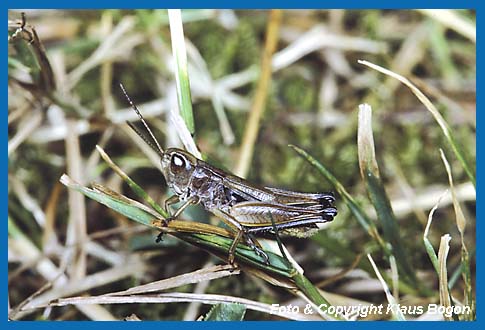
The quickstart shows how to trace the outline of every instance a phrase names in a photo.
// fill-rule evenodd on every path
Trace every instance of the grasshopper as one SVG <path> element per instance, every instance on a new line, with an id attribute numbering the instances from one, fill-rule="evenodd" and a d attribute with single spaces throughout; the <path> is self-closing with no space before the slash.
<path id="1" fill-rule="evenodd" d="M 120 85 L 125 96 L 133 109 L 137 114 L 149 135 L 150 140 L 131 123 L 127 123 L 161 158 L 161 171 L 169 188 L 175 193 L 165 201 L 164 208 L 171 216 L 165 220 L 167 225 L 170 220 L 176 219 L 189 205 L 200 204 L 207 210 L 224 222 L 234 233 L 234 239 L 229 251 L 228 262 L 234 265 L 234 255 L 237 245 L 242 240 L 268 263 L 268 257 L 254 237 L 269 234 L 276 234 L 276 230 L 280 233 L 298 237 L 307 237 L 312 235 L 323 227 L 322 225 L 333 220 L 338 211 L 333 204 L 335 200 L 334 196 L 331 192 L 319 193 L 304 193 L 268 187 L 259 187 L 237 176 L 230 174 L 199 159 L 188 152 L 177 148 L 170 148 L 164 151 L 153 134 L 141 113 L 125 91 L 124 87 Z M 170 205 L 180 202 L 184 202 L 173 214 L 170 210 Z M 161 233 L 157 240 L 161 239 Z"/>

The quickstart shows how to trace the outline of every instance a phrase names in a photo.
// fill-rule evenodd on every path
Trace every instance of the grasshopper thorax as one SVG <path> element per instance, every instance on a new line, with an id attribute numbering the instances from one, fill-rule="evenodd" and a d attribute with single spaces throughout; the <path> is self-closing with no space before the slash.
<path id="1" fill-rule="evenodd" d="M 167 185 L 174 190 L 177 195 L 187 195 L 191 178 L 197 164 L 197 158 L 185 151 L 175 148 L 168 148 L 163 154 L 161 158 L 161 170 L 167 182 Z"/>

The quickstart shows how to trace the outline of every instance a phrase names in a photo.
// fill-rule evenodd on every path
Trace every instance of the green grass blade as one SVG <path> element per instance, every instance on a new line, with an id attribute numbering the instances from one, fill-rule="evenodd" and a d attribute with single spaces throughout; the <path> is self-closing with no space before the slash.
<path id="1" fill-rule="evenodd" d="M 295 273 L 295 269 L 287 264 L 286 260 L 277 254 L 266 250 L 264 250 L 269 259 L 269 265 L 265 263 L 265 259 L 256 254 L 253 249 L 245 245 L 239 244 L 235 252 L 235 259 L 240 266 L 249 267 L 263 271 L 267 273 L 282 277 L 291 280 Z M 206 250 L 226 261 L 227 261 L 228 254 L 233 241 L 233 237 L 227 237 L 211 234 L 189 233 L 174 232 L 173 235 L 193 245 Z"/>
<path id="2" fill-rule="evenodd" d="M 66 175 L 65 174 L 61 177 L 60 181 L 69 188 L 73 189 L 96 201 L 125 216 L 130 219 L 147 226 L 155 228 L 152 221 L 158 217 L 155 212 L 144 209 L 142 204 L 137 205 L 128 201 L 128 199 L 120 195 L 110 194 L 105 191 L 102 191 L 85 187 L 75 182 Z"/>
<path id="3" fill-rule="evenodd" d="M 369 197 L 375 209 L 383 229 L 385 239 L 392 247 L 392 253 L 395 257 L 401 272 L 407 279 L 407 283 L 416 283 L 416 276 L 410 263 L 401 238 L 399 234 L 399 226 L 392 210 L 390 202 L 382 182 L 379 178 L 373 175 L 370 171 L 366 170 L 367 177 L 366 182 Z"/>
<path id="4" fill-rule="evenodd" d="M 182 22 L 181 11 L 177 9 L 168 10 L 173 55 L 175 62 L 175 66 L 176 86 L 178 102 L 180 113 L 190 133 L 194 135 L 195 129 L 192 106 L 190 87 L 189 79 L 188 75 L 187 58 L 183 28 Z"/>
<path id="5" fill-rule="evenodd" d="M 246 312 L 246 308 L 244 304 L 234 303 L 221 303 L 213 306 L 204 318 L 204 321 L 242 321 L 244 318 Z"/>
<path id="6" fill-rule="evenodd" d="M 101 147 L 97 145 L 96 147 L 101 156 L 114 171 L 125 181 L 135 194 L 145 201 L 156 211 L 165 218 L 167 218 L 170 216 L 167 211 L 166 211 L 159 205 L 135 182 L 120 168 L 115 164 Z"/>
<path id="7" fill-rule="evenodd" d="M 378 165 L 376 160 L 371 118 L 372 111 L 369 105 L 365 104 L 359 106 L 358 147 L 359 164 L 361 172 L 362 178 L 365 182 L 369 198 L 375 209 L 383 230 L 386 242 L 392 246 L 392 254 L 394 255 L 400 271 L 408 283 L 416 283 L 416 276 L 410 263 L 400 236 L 398 223 L 393 211 L 383 183 L 380 177 Z"/>
<path id="8" fill-rule="evenodd" d="M 347 206 L 358 222 L 379 245 L 387 257 L 392 256 L 392 252 L 387 244 L 379 234 L 376 226 L 375 225 L 355 200 L 346 190 L 340 182 L 336 179 L 334 175 L 319 162 L 305 151 L 302 149 L 293 145 L 290 145 L 300 156 L 306 160 L 313 166 L 330 182 L 331 182 L 337 192 Z M 401 291 L 414 294 L 416 290 L 413 283 L 411 283 L 400 281 L 399 286 Z M 345 252 L 340 251 L 336 254 L 345 258 L 345 256 Z M 366 270 L 370 269 L 366 266 L 361 267 Z M 386 274 L 382 275 L 387 278 Z M 314 239 L 318 241 L 318 237 Z M 346 258 L 347 259 L 353 259 L 351 258 Z"/>

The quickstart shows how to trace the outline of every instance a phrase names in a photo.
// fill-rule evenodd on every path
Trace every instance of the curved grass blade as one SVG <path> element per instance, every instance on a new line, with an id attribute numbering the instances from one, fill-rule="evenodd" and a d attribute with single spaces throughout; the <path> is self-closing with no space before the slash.
<path id="1" fill-rule="evenodd" d="M 450 308 L 452 301 L 450 293 L 448 286 L 448 280 L 447 261 L 448 253 L 450 248 L 449 243 L 452 237 L 448 234 L 446 234 L 441 237 L 440 244 L 438 252 L 439 280 L 439 286 L 440 304 L 446 308 Z M 452 320 L 450 316 L 443 315 L 445 318 L 445 320 Z"/>
<path id="2" fill-rule="evenodd" d="M 425 247 L 426 251 L 435 270 L 438 275 L 439 275 L 439 269 L 438 258 L 436 254 L 433 246 L 431 242 L 428 237 L 428 236 L 433 218 L 435 212 L 438 208 L 441 201 L 444 196 L 448 191 L 447 189 L 440 197 L 429 213 L 427 222 L 423 236 L 423 240 Z"/>
<path id="3" fill-rule="evenodd" d="M 458 229 L 460 233 L 461 243 L 461 260 L 463 276 L 465 287 L 465 304 L 471 306 L 473 311 L 475 311 L 475 301 L 473 298 L 473 292 L 471 275 L 470 264 L 470 255 L 467 247 L 465 241 L 465 236 L 466 219 L 462 209 L 458 200 L 456 196 L 455 186 L 454 185 L 451 171 L 451 167 L 442 149 L 440 149 L 440 154 L 443 162 L 445 166 L 448 177 L 453 203 L 456 218 L 456 222 Z M 474 320 L 474 313 L 470 316 L 470 320 Z"/>
<path id="4" fill-rule="evenodd" d="M 144 205 L 133 200 L 127 198 L 114 192 L 107 188 L 97 185 L 95 189 L 88 188 L 81 185 L 74 181 L 65 174 L 60 178 L 60 182 L 69 188 L 73 189 L 98 202 L 125 216 L 130 219 L 150 227 L 157 228 L 152 224 L 154 219 L 163 219 L 161 216 Z"/>
<path id="5" fill-rule="evenodd" d="M 476 183 L 475 170 L 470 162 L 468 161 L 469 157 L 463 146 L 460 145 L 455 138 L 450 127 L 441 114 L 430 100 L 413 84 L 406 78 L 398 74 L 379 66 L 364 60 L 360 60 L 357 62 L 396 79 L 408 87 L 431 113 L 440 127 L 444 135 L 455 155 L 462 165 L 469 178 L 476 188 Z"/>
<path id="6" fill-rule="evenodd" d="M 435 211 L 437 210 L 442 199 L 449 190 L 445 190 L 431 210 L 428 216 L 428 220 L 423 236 L 423 240 L 425 247 L 426 251 L 437 274 L 440 279 L 440 275 L 441 277 L 440 270 L 440 262 L 432 244 L 428 237 L 428 236 Z M 447 283 L 448 289 L 448 294 L 450 295 L 449 300 L 452 305 L 454 305 L 453 300 L 450 293 L 452 288 L 452 286 L 450 282 Z M 453 312 L 453 318 L 458 321 L 458 316 Z M 461 266 L 460 269 L 461 272 Z M 440 285 L 441 287 L 441 282 Z M 441 290 L 440 293 L 441 295 Z"/>
<path id="7" fill-rule="evenodd" d="M 399 267 L 401 273 L 407 282 L 411 284 L 417 283 L 416 275 L 411 266 L 408 256 L 405 251 L 403 243 L 399 234 L 399 228 L 383 183 L 380 177 L 379 168 L 376 160 L 371 118 L 372 111 L 370 105 L 364 104 L 359 106 L 358 135 L 358 147 L 359 165 L 362 177 L 366 185 L 369 198 L 375 209 L 379 220 L 382 226 L 386 242 L 392 246 L 392 252 Z"/>

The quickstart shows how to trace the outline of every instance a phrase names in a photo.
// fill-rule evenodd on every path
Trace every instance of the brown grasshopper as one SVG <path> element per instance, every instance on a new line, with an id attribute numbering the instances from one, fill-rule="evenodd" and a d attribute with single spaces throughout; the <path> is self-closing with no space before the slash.
<path id="1" fill-rule="evenodd" d="M 138 109 L 126 92 L 122 85 L 120 85 L 126 98 L 140 119 L 150 136 L 150 140 L 130 123 L 127 124 L 147 143 L 161 156 L 161 170 L 169 187 L 176 193 L 165 201 L 165 210 L 171 215 L 167 222 L 176 218 L 190 205 L 199 204 L 219 218 L 234 232 L 234 240 L 229 251 L 228 262 L 233 265 L 235 249 L 242 238 L 259 255 L 268 263 L 268 256 L 261 248 L 254 236 L 270 233 L 276 234 L 275 229 L 280 233 L 298 237 L 309 237 L 320 229 L 322 224 L 332 221 L 338 211 L 333 205 L 335 199 L 332 193 L 304 193 L 268 187 L 259 187 L 237 176 L 230 174 L 199 159 L 184 150 L 173 148 L 163 150 Z M 185 202 L 172 214 L 170 210 L 170 205 L 180 202 Z"/>

